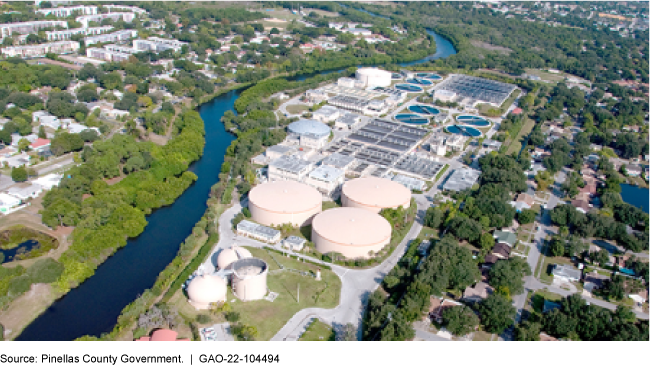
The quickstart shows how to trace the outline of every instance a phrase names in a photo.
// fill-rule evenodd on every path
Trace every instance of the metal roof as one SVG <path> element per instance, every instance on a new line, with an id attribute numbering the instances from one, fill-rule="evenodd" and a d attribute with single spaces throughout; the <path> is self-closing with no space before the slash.
<path id="1" fill-rule="evenodd" d="M 311 119 L 301 119 L 288 125 L 288 132 L 296 134 L 303 136 L 311 136 L 316 138 L 320 138 L 325 137 L 330 135 L 331 129 L 326 125 L 318 121 Z"/>

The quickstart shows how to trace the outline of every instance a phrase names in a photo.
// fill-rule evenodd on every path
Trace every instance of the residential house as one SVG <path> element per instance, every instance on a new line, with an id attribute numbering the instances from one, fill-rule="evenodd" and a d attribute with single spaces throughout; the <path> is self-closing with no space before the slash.
<path id="1" fill-rule="evenodd" d="M 579 211 L 586 214 L 587 213 L 592 209 L 592 206 L 588 201 L 580 199 L 575 199 L 571 201 L 571 204 Z"/>
<path id="2" fill-rule="evenodd" d="M 494 292 L 494 288 L 493 288 L 484 282 L 479 282 L 472 286 L 468 286 L 465 290 L 463 294 L 463 300 L 467 302 L 479 302 L 485 299 Z"/>
<path id="3" fill-rule="evenodd" d="M 22 201 L 24 201 L 30 198 L 34 198 L 38 197 L 43 190 L 40 185 L 35 185 L 28 183 L 21 183 L 23 184 L 18 184 L 11 187 L 7 189 L 6 193 Z"/>
<path id="4" fill-rule="evenodd" d="M 512 247 L 506 244 L 507 243 L 497 242 L 493 248 L 491 254 L 495 256 L 500 259 L 508 259 L 510 255 L 512 248 Z"/>
<path id="5" fill-rule="evenodd" d="M 627 173 L 627 175 L 632 177 L 636 177 L 640 176 L 643 171 L 643 170 L 641 167 L 641 166 L 634 164 L 629 164 L 631 165 L 627 165 L 625 169 Z"/>
<path id="6" fill-rule="evenodd" d="M 496 230 L 493 234 L 494 239 L 495 238 L 496 243 L 503 243 L 511 247 L 515 247 L 514 246 L 517 241 L 517 237 L 513 232 L 498 230 Z"/>
<path id="7" fill-rule="evenodd" d="M 584 284 L 583 287 L 586 292 L 592 293 L 594 289 L 602 288 L 605 282 L 609 280 L 609 277 L 604 275 L 599 274 L 596 272 L 591 272 L 586 274 L 585 275 L 583 280 Z"/>
<path id="8" fill-rule="evenodd" d="M 578 282 L 581 278 L 581 270 L 576 269 L 568 265 L 560 265 L 556 264 L 554 267 L 552 272 L 554 279 L 558 279 L 562 281 L 571 282 Z"/>
<path id="9" fill-rule="evenodd" d="M 430 304 L 429 317 L 432 321 L 435 321 L 439 323 L 442 323 L 443 314 L 445 310 L 451 307 L 457 306 L 462 304 L 453 300 L 449 299 L 444 299 L 440 300 L 432 296 L 430 300 Z"/>
<path id="10" fill-rule="evenodd" d="M 13 196 L 9 195 L 5 193 L 0 193 L 0 213 L 6 214 L 12 210 L 14 208 L 20 205 L 21 204 L 21 200 Z"/>

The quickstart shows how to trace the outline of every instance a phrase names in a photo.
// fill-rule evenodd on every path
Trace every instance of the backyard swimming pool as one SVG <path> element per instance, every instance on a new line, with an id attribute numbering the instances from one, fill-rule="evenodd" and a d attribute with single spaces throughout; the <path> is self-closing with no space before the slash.
<path id="1" fill-rule="evenodd" d="M 394 116 L 394 119 L 401 122 L 411 124 L 416 124 L 421 125 L 430 123 L 428 119 L 416 114 L 398 114 Z"/>
<path id="2" fill-rule="evenodd" d="M 470 137 L 478 137 L 482 136 L 482 132 L 477 129 L 471 127 L 465 126 L 456 125 L 452 125 L 452 126 L 445 127 L 447 131 L 454 134 L 461 134 Z"/>
<path id="3" fill-rule="evenodd" d="M 431 106 L 425 105 L 413 105 L 408 107 L 409 111 L 420 114 L 432 115 L 436 115 L 440 113 L 440 111 L 436 108 Z"/>
<path id="4" fill-rule="evenodd" d="M 490 125 L 490 122 L 488 121 L 484 118 L 478 116 L 470 115 L 461 115 L 456 117 L 456 121 L 463 124 L 471 125 L 479 127 L 485 127 Z"/>

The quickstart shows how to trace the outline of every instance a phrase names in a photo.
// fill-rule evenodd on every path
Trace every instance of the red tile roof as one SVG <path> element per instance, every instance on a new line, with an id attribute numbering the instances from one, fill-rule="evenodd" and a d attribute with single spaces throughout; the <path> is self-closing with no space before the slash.
<path id="1" fill-rule="evenodd" d="M 50 145 L 50 140 L 48 139 L 37 138 L 31 145 L 30 144 L 31 148 L 36 148 L 48 145 Z"/>
<path id="2" fill-rule="evenodd" d="M 524 111 L 520 108 L 516 108 L 510 113 L 516 115 L 523 113 L 522 112 Z"/>
<path id="3" fill-rule="evenodd" d="M 159 329 L 154 331 L 150 337 L 142 337 L 134 341 L 189 341 L 189 339 L 177 339 L 178 333 L 172 330 L 166 329 Z"/>

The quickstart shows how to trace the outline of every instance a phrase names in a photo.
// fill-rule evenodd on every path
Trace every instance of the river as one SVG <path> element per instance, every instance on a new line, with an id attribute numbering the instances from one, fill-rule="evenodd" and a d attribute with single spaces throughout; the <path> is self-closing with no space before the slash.
<path id="1" fill-rule="evenodd" d="M 53 304 L 18 336 L 16 340 L 37 341 L 61 341 L 72 340 L 85 335 L 99 336 L 112 330 L 122 309 L 138 297 L 144 290 L 152 287 L 159 273 L 173 260 L 181 243 L 186 238 L 207 207 L 206 203 L 211 186 L 216 183 L 226 149 L 234 138 L 219 120 L 227 110 L 233 110 L 234 103 L 242 90 L 235 90 L 217 97 L 198 109 L 205 123 L 205 146 L 202 158 L 189 167 L 198 177 L 197 181 L 190 187 L 171 205 L 157 210 L 147 217 L 148 224 L 143 233 L 135 239 L 129 240 L 127 246 L 119 250 L 96 270 L 94 275 Z M 421 60 L 400 64 L 406 66 L 425 62 L 429 60 L 454 55 L 456 51 L 449 41 L 430 31 L 436 39 L 438 52 Z M 314 75 L 300 75 L 297 79 L 303 80 Z"/>

